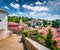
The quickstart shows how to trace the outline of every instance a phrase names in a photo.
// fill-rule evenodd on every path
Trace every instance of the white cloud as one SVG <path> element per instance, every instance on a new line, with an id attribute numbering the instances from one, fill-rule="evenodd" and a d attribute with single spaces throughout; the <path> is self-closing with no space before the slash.
<path id="1" fill-rule="evenodd" d="M 30 12 L 30 16 L 33 16 L 35 13 L 36 12 Z"/>
<path id="2" fill-rule="evenodd" d="M 42 3 L 38 1 L 34 4 L 38 5 L 42 5 Z"/>
<path id="3" fill-rule="evenodd" d="M 56 6 L 60 5 L 60 0 L 52 0 L 54 1 L 50 0 L 48 2 L 48 4 L 55 6 Z"/>
<path id="4" fill-rule="evenodd" d="M 13 8 L 19 9 L 20 7 L 20 5 L 15 3 L 10 3 L 10 6 L 15 7 Z"/>
<path id="5" fill-rule="evenodd" d="M 25 16 L 29 17 L 28 13 L 27 12 L 23 13 L 24 12 L 19 12 L 19 15 L 22 16 L 27 17 Z"/>
<path id="6" fill-rule="evenodd" d="M 38 18 L 46 20 L 53 20 L 60 19 L 60 15 L 53 15 L 47 12 L 39 12 L 41 13 L 37 12 L 30 12 L 26 13 L 28 12 L 22 13 L 24 12 L 19 12 L 19 15 L 17 13 L 13 13 L 9 15 L 11 16 L 25 16 L 34 18 Z"/>
<path id="7" fill-rule="evenodd" d="M 47 7 L 49 7 L 51 13 L 54 14 L 60 14 L 59 11 L 60 13 L 60 0 L 52 0 L 54 1 L 50 0 L 47 2 Z M 54 19 L 54 16 L 53 17 Z M 57 18 L 57 17 L 56 16 L 56 18 Z"/>
<path id="8" fill-rule="evenodd" d="M 8 6 L 4 6 L 4 8 L 9 9 L 9 7 Z"/>
<path id="9" fill-rule="evenodd" d="M 19 14 L 23 14 L 25 13 L 19 12 Z"/>
<path id="10" fill-rule="evenodd" d="M 18 11 L 14 14 L 13 12 L 12 16 L 13 15 L 16 16 L 14 15 L 19 16 L 20 9 L 19 11 L 20 7 L 20 5 L 16 3 L 10 3 L 10 6 L 16 9 Z"/>
<path id="11" fill-rule="evenodd" d="M 30 4 L 30 6 L 33 6 L 33 4 Z"/>
<path id="12" fill-rule="evenodd" d="M 19 12 L 19 15 L 16 11 L 16 13 L 12 13 L 8 15 L 11 16 L 22 16 L 27 17 L 25 16 L 29 17 L 29 15 L 27 13 Z"/>
<path id="13" fill-rule="evenodd" d="M 12 16 L 18 16 L 16 14 L 12 14 Z"/>
<path id="14" fill-rule="evenodd" d="M 42 6 L 37 6 L 33 7 L 34 12 L 35 10 L 38 11 L 49 11 L 49 8 Z"/>
<path id="15" fill-rule="evenodd" d="M 44 1 L 43 3 L 39 2 L 34 4 L 36 4 L 36 6 L 33 6 L 33 4 L 30 5 L 22 5 L 23 8 L 27 9 L 27 10 L 32 10 L 32 11 L 27 11 L 23 13 L 23 12 L 21 12 L 19 10 L 17 11 L 19 13 L 20 16 L 28 16 L 28 17 L 33 17 L 33 18 L 40 18 L 40 19 L 45 19 L 46 20 L 47 19 L 47 20 L 56 20 L 56 19 L 60 19 L 60 15 L 52 15 L 52 14 L 50 14 L 52 10 L 54 10 L 54 13 L 56 11 L 56 7 L 59 5 L 60 5 L 60 3 L 58 3 L 57 1 L 48 1 L 48 3 L 46 3 L 46 1 Z M 16 4 L 13 3 L 11 3 L 11 6 L 17 9 L 20 8 L 20 6 L 16 6 Z M 44 6 L 41 6 L 42 4 L 45 4 L 45 3 L 47 4 L 47 7 Z M 17 16 L 17 13 L 16 14 L 13 13 L 13 14 L 10 14 L 15 16 L 16 15 Z M 50 9 L 50 6 L 51 6 L 51 9 Z M 18 7 L 18 8 L 15 7 Z M 55 7 L 55 10 L 54 10 Z M 38 5 L 38 4 L 40 4 Z M 48 6 L 49 5 L 49 6 Z M 52 9 L 53 8 L 53 9 Z M 52 9 L 52 10 L 51 10 Z"/>
<path id="16" fill-rule="evenodd" d="M 42 2 L 45 4 L 46 2 L 47 1 Z"/>
<path id="17" fill-rule="evenodd" d="M 39 18 L 44 17 L 48 15 L 47 12 L 42 12 L 44 13 L 40 12 L 30 12 L 30 18 L 31 16 L 37 18 L 41 17 Z"/>
<path id="18" fill-rule="evenodd" d="M 9 16 L 17 16 L 17 14 L 15 13 L 11 13 L 13 14 L 9 14 Z"/>
<path id="19" fill-rule="evenodd" d="M 38 1 L 34 4 L 38 5 L 42 5 L 46 3 L 46 1 L 43 2 L 43 3 L 39 1 Z"/>
<path id="20" fill-rule="evenodd" d="M 52 7 L 49 9 L 55 10 L 53 9 L 57 10 L 60 10 L 60 0 L 52 0 L 54 1 L 50 0 L 49 0 L 47 4 L 49 5 L 47 6 Z M 57 9 L 57 7 L 58 7 L 58 8 Z"/>
<path id="21" fill-rule="evenodd" d="M 35 11 L 49 11 L 49 8 L 48 7 L 40 6 L 33 6 L 35 7 L 28 5 L 24 5 L 21 7 L 28 9 Z"/>
<path id="22" fill-rule="evenodd" d="M 15 0 L 18 2 L 20 0 Z"/>
<path id="23" fill-rule="evenodd" d="M 30 17 L 43 19 L 46 20 L 53 20 L 60 19 L 60 15 L 53 15 L 47 12 L 28 12 L 30 13 Z"/>
<path id="24" fill-rule="evenodd" d="M 60 15 L 52 15 L 50 14 L 47 19 L 48 20 L 53 20 L 60 19 Z"/>

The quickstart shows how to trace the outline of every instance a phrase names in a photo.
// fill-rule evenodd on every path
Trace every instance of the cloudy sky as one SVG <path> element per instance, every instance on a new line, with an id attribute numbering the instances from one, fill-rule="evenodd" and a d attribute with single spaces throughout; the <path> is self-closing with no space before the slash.
<path id="1" fill-rule="evenodd" d="M 8 11 L 9 15 L 14 16 L 14 15 L 19 16 L 24 16 L 36 18 L 44 19 L 47 20 L 45 19 L 50 20 L 60 19 L 60 0 L 0 0 L 0 8 L 4 9 L 4 10 Z"/>

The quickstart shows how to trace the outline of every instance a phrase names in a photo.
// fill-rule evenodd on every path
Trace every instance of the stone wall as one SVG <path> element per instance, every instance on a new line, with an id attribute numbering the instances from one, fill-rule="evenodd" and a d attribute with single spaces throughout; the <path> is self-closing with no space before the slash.
<path id="1" fill-rule="evenodd" d="M 37 50 L 37 48 L 35 48 L 27 39 L 23 40 L 25 41 L 25 45 L 27 49 L 28 50 Z"/>
<path id="2" fill-rule="evenodd" d="M 4 39 L 4 38 L 9 37 L 13 34 L 11 33 L 13 32 L 7 31 L 4 29 L 0 29 L 0 40 Z"/>
<path id="3" fill-rule="evenodd" d="M 24 45 L 26 46 L 27 50 L 51 50 L 45 47 L 46 46 L 41 45 L 35 41 L 29 38 L 24 38 Z"/>

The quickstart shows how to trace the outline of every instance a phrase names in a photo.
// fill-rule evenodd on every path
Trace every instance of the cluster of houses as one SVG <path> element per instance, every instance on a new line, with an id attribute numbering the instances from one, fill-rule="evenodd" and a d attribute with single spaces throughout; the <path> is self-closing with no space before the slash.
<path id="1" fill-rule="evenodd" d="M 38 29 L 38 33 L 39 31 L 42 35 L 46 36 L 48 33 L 48 29 L 51 29 L 53 37 L 53 39 L 57 41 L 57 47 L 60 48 L 60 28 L 57 29 L 49 26 L 41 29 Z"/>
<path id="2" fill-rule="evenodd" d="M 38 32 L 40 32 L 42 35 L 46 36 L 48 32 L 48 29 L 51 28 L 51 30 L 53 34 L 53 39 L 57 41 L 57 47 L 60 48 L 60 29 L 57 29 L 50 26 L 48 26 L 43 28 L 39 28 L 39 27 L 38 28 L 28 27 L 28 25 L 22 22 L 22 23 L 19 24 L 13 22 L 13 26 L 12 26 L 12 22 L 9 22 L 8 25 L 11 30 L 15 30 L 16 32 L 21 31 L 19 33 L 21 33 L 23 29 L 27 29 L 28 31 L 31 31 L 31 30 L 38 30 Z M 10 24 L 11 23 L 11 24 Z M 10 25 L 9 24 L 10 24 Z"/>
<path id="3" fill-rule="evenodd" d="M 39 22 L 41 27 L 43 27 L 43 21 L 41 19 L 40 21 L 36 19 L 33 19 L 30 21 L 29 22 L 32 28 L 33 27 L 37 27 L 38 26 L 38 22 Z"/>
<path id="4" fill-rule="evenodd" d="M 28 31 L 33 30 L 38 30 L 38 32 L 39 32 L 43 35 L 47 35 L 48 31 L 48 30 L 50 27 L 53 34 L 53 39 L 57 41 L 57 47 L 60 48 L 60 28 L 58 29 L 54 28 L 50 26 L 46 27 L 42 28 L 37 27 L 33 28 L 32 26 L 36 25 L 37 21 L 36 23 L 35 20 L 32 20 L 31 23 L 31 27 L 27 27 L 29 26 L 21 21 L 20 23 L 10 22 L 9 23 L 7 19 L 9 18 L 7 18 L 8 14 L 9 13 L 4 10 L 0 9 L 0 39 L 4 39 L 5 37 L 9 37 L 11 33 L 10 34 L 9 30 L 14 32 L 18 34 L 20 34 L 21 33 L 23 29 L 27 29 Z M 41 26 L 43 27 L 43 22 L 41 20 Z"/>

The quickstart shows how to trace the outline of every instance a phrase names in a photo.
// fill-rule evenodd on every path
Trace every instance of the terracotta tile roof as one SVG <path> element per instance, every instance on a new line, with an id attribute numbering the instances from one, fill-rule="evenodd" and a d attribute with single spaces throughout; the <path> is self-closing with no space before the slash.
<path id="1" fill-rule="evenodd" d="M 8 22 L 8 27 L 12 30 L 21 30 L 22 28 L 26 28 L 27 26 L 27 24 L 23 23 L 19 24 L 14 22 Z"/>
<path id="2" fill-rule="evenodd" d="M 19 28 L 23 28 L 28 27 L 28 25 L 24 23 L 20 23 L 19 26 Z"/>
<path id="3" fill-rule="evenodd" d="M 57 41 L 57 47 L 60 48 L 60 32 L 58 32 L 56 31 L 59 30 L 60 31 L 60 29 L 56 29 L 57 28 L 50 27 L 53 34 L 53 39 Z M 43 34 L 43 35 L 47 35 L 49 27 L 44 28 L 46 29 L 39 29 L 37 30 Z"/>
<path id="4" fill-rule="evenodd" d="M 8 25 L 18 25 L 18 23 L 12 22 L 8 22 Z"/>
<path id="5" fill-rule="evenodd" d="M 57 41 L 57 47 L 60 48 L 60 37 L 57 37 L 53 39 Z"/>
<path id="6" fill-rule="evenodd" d="M 38 29 L 39 32 L 43 33 L 43 35 L 47 35 L 49 28 L 50 28 L 53 34 L 53 35 L 57 34 L 57 32 L 55 28 L 51 27 L 45 27 L 44 29 L 42 28 L 43 29 Z"/>
<path id="7" fill-rule="evenodd" d="M 12 22 L 8 22 L 8 26 L 10 30 L 20 30 L 19 25 L 18 23 Z"/>
<path id="8" fill-rule="evenodd" d="M 29 31 L 35 30 L 35 28 L 29 27 L 26 29 Z"/>

